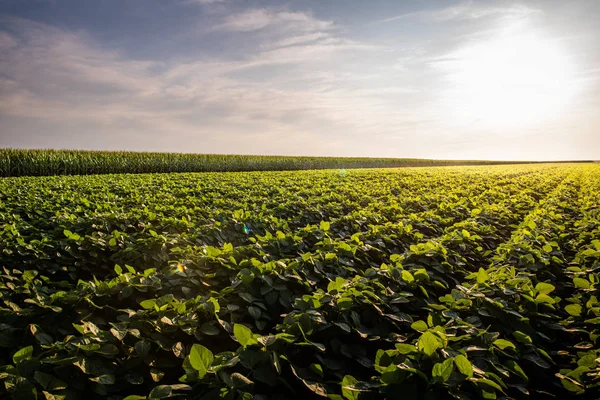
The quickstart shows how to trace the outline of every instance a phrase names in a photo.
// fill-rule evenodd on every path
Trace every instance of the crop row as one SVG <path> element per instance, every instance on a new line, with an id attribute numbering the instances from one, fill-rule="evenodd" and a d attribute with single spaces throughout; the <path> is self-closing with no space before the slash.
<path id="1" fill-rule="evenodd" d="M 374 185 L 373 174 L 356 172 L 346 178 L 332 172 L 296 173 L 248 174 L 245 182 L 237 175 L 207 175 L 151 176 L 8 179 L 1 199 L 11 207 L 2 216 L 5 227 L 2 233 L 5 259 L 25 266 L 45 264 L 46 269 L 59 268 L 86 259 L 82 268 L 89 272 L 80 278 L 91 278 L 90 272 L 101 278 L 104 271 L 111 273 L 114 263 L 129 264 L 139 268 L 159 266 L 167 260 L 171 248 L 186 246 L 221 246 L 227 242 L 235 245 L 248 244 L 250 237 L 279 232 L 290 234 L 308 225 L 329 221 L 337 238 L 348 239 L 355 233 L 387 229 L 404 236 L 397 244 L 405 247 L 417 241 L 441 234 L 446 227 L 470 217 L 471 209 L 481 209 L 478 218 L 495 230 L 511 223 L 535 204 L 536 198 L 551 188 L 560 178 L 560 172 L 546 172 L 546 179 L 540 179 L 538 174 L 525 173 L 516 177 L 508 184 L 475 170 L 470 174 L 457 179 L 451 170 L 432 176 L 414 170 L 404 174 L 379 172 L 380 185 Z M 74 233 L 76 247 L 68 245 L 74 241 L 64 235 L 65 230 Z M 486 187 L 486 182 L 496 181 L 497 187 Z M 303 248 L 291 247 L 292 255 Z M 270 185 L 261 184 L 260 179 L 269 181 Z M 405 248 L 393 248 L 385 250 L 401 251 Z M 484 209 L 491 202 L 493 210 Z M 60 252 L 55 248 L 60 243 Z"/>
<path id="2" fill-rule="evenodd" d="M 306 397 L 339 399 L 402 398 L 563 398 L 576 394 L 589 399 L 597 398 L 600 367 L 600 303 L 595 295 L 600 278 L 600 213 L 596 199 L 600 191 L 600 167 L 593 165 L 526 165 L 460 168 L 267 173 L 195 174 L 14 178 L 0 180 L 0 255 L 4 269 L 0 276 L 0 379 L 13 397 L 36 398 L 163 398 L 178 394 L 187 398 L 274 399 Z"/>

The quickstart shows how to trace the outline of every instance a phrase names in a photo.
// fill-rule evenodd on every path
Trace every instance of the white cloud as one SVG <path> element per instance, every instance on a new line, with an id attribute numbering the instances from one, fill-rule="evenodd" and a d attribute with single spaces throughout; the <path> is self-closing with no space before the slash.
<path id="1" fill-rule="evenodd" d="M 218 3 L 222 3 L 226 1 L 227 0 L 183 0 L 183 4 L 196 4 L 205 5 Z"/>
<path id="2" fill-rule="evenodd" d="M 241 12 L 232 14 L 225 17 L 223 22 L 214 27 L 215 30 L 242 32 L 248 32 L 257 31 L 269 27 L 275 27 L 291 31 L 294 30 L 305 32 L 310 32 L 327 30 L 333 28 L 333 22 L 318 19 L 307 13 L 301 12 L 277 11 L 269 9 L 249 9 Z"/>
<path id="3" fill-rule="evenodd" d="M 17 18 L 0 18 L 0 117 L 2 121 L 1 143 L 10 134 L 15 143 L 33 143 L 37 146 L 115 148 L 147 150 L 271 154 L 291 154 L 448 157 L 448 148 L 455 158 L 493 157 L 506 141 L 499 130 L 486 130 L 476 123 L 460 125 L 452 122 L 440 101 L 445 85 L 457 85 L 449 80 L 448 63 L 462 56 L 460 50 L 496 33 L 496 22 L 508 17 L 517 21 L 529 11 L 518 7 L 462 3 L 462 6 L 417 14 L 418 21 L 445 26 L 419 38 L 402 31 L 385 47 L 360 38 L 360 33 L 306 12 L 261 8 L 224 15 L 220 7 L 209 7 L 212 26 L 204 30 L 192 30 L 199 40 L 223 40 L 224 46 L 198 46 L 200 53 L 189 52 L 182 58 L 166 55 L 154 61 L 140 61 L 97 42 L 85 32 L 65 30 Z M 559 143 L 558 126 L 582 127 L 580 137 L 592 135 L 592 126 L 585 128 L 584 116 L 578 115 L 579 120 L 547 127 L 546 133 Z M 590 87 L 597 88 L 597 63 L 588 62 L 586 78 Z M 497 139 L 484 156 L 477 149 L 486 133 Z M 591 110 L 600 100 L 590 94 L 586 104 Z"/>
<path id="4" fill-rule="evenodd" d="M 329 34 L 325 32 L 317 32 L 311 33 L 301 34 L 294 36 L 287 37 L 277 41 L 272 44 L 273 47 L 285 47 L 302 44 L 306 44 L 320 40 L 328 38 Z"/>
<path id="5" fill-rule="evenodd" d="M 423 10 L 419 11 L 402 14 L 377 21 L 383 23 L 406 19 L 413 19 L 413 18 L 440 22 L 445 21 L 477 20 L 477 19 L 495 16 L 520 17 L 540 12 L 540 10 L 523 4 L 513 3 L 515 4 L 507 4 L 498 6 L 471 1 L 465 1 L 444 8 Z"/>
<path id="6" fill-rule="evenodd" d="M 365 135 L 374 127 L 398 120 L 400 114 L 388 104 L 373 90 L 364 90 L 360 75 L 344 70 L 343 59 L 382 49 L 337 36 L 328 30 L 302 34 L 300 30 L 282 32 L 263 43 L 264 50 L 238 61 L 224 60 L 198 60 L 184 64 L 173 60 L 154 62 L 130 60 L 120 53 L 102 48 L 84 34 L 63 31 L 46 25 L 11 19 L 7 30 L 0 35 L 0 75 L 6 78 L 0 80 L 0 115 L 7 117 L 30 118 L 45 122 L 47 126 L 73 127 L 84 132 L 106 130 L 112 136 L 119 132 L 125 141 L 139 138 L 142 131 L 150 141 L 159 141 L 168 132 L 175 132 L 179 145 L 191 150 L 195 147 L 183 144 L 187 141 L 202 143 L 200 138 L 215 142 L 214 148 L 196 148 L 196 151 L 217 151 L 218 141 L 230 137 L 261 137 L 256 143 L 270 143 L 263 150 L 238 144 L 231 152 L 291 153 L 295 148 L 284 147 L 292 143 L 298 144 L 327 130 L 332 138 L 342 134 Z M 294 70 L 293 77 L 286 73 L 271 77 L 260 83 L 241 77 L 233 78 L 231 73 L 285 65 Z M 310 18 L 285 13 L 274 20 L 301 21 L 302 28 L 328 26 Z M 308 141 L 319 143 L 321 154 L 331 153 L 336 139 L 324 140 L 316 136 Z M 220 139 L 213 138 L 217 131 Z"/>

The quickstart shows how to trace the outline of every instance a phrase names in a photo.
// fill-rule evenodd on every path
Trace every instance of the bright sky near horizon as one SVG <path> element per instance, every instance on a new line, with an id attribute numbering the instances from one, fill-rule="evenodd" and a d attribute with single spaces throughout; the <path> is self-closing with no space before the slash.
<path id="1" fill-rule="evenodd" d="M 600 0 L 459 1 L 419 1 L 305 0 L 299 1 L 229 0 L 0 0 L 0 147 L 166 151 L 206 153 L 526 160 L 600 159 Z"/>

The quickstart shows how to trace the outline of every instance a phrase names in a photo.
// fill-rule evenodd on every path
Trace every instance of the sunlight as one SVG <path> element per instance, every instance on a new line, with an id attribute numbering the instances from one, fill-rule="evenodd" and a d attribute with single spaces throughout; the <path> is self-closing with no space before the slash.
<path id="1" fill-rule="evenodd" d="M 574 79 L 574 68 L 566 52 L 557 44 L 534 33 L 524 32 L 515 32 L 479 42 L 454 53 L 451 61 L 446 62 L 449 72 L 451 87 L 445 98 L 450 104 L 453 114 L 459 121 L 470 123 L 475 122 L 494 127 L 522 127 L 527 124 L 551 119 L 565 107 L 575 95 L 577 88 Z"/>

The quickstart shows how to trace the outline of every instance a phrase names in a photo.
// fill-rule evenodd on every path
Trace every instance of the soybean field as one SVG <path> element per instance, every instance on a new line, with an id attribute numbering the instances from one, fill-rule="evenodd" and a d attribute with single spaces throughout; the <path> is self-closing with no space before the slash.
<path id="1" fill-rule="evenodd" d="M 540 164 L 524 165 L 288 171 L 0 177 L 0 399 L 161 399 L 165 398 L 266 400 L 271 399 L 536 399 L 600 399 L 600 164 Z"/>

